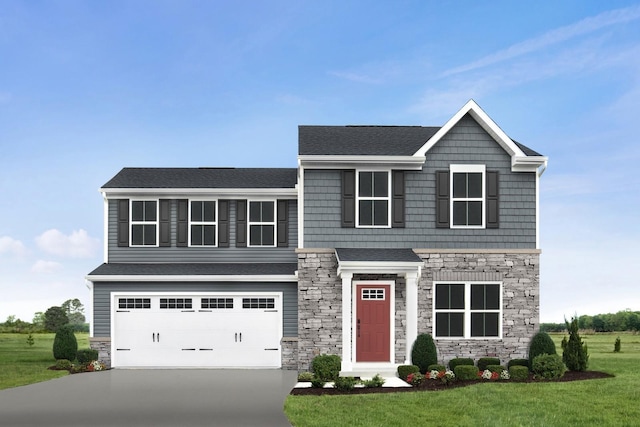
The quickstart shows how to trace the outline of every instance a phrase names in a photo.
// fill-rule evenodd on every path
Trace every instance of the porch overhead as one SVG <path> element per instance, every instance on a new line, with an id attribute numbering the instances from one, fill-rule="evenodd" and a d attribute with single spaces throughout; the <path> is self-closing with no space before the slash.
<path id="1" fill-rule="evenodd" d="M 373 274 L 377 273 L 405 275 L 410 274 L 421 275 L 421 270 L 424 263 L 420 257 L 414 253 L 412 249 L 405 248 L 397 249 L 371 248 L 338 248 L 335 250 L 338 263 L 338 276 L 342 276 L 343 273 L 358 274 Z"/>

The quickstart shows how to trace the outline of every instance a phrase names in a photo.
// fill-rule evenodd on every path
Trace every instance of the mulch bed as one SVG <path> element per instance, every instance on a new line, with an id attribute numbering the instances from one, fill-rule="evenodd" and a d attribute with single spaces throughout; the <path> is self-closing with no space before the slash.
<path id="1" fill-rule="evenodd" d="M 295 388 L 289 393 L 293 395 L 332 395 L 355 394 L 385 393 L 408 392 L 431 391 L 438 391 L 461 387 L 470 386 L 482 383 L 491 382 L 486 380 L 470 381 L 455 381 L 447 385 L 439 381 L 433 380 L 425 380 L 422 385 L 418 387 L 378 388 L 355 388 L 349 391 L 343 391 L 332 388 Z M 526 382 L 528 383 L 533 382 L 563 382 L 610 378 L 615 376 L 604 372 L 594 371 L 577 372 L 571 371 L 567 371 L 562 378 L 555 380 L 534 380 L 532 374 Z M 493 382 L 513 382 L 508 380 L 504 381 L 490 381 Z"/>

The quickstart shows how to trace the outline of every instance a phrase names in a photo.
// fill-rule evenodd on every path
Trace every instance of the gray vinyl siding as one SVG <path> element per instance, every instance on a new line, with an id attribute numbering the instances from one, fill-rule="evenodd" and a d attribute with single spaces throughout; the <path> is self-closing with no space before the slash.
<path id="1" fill-rule="evenodd" d="M 235 226 L 236 214 L 236 200 L 230 200 L 230 247 L 226 248 L 188 247 L 176 247 L 177 229 L 177 200 L 171 200 L 171 209 L 170 234 L 172 243 L 170 247 L 117 247 L 117 200 L 109 200 L 108 241 L 109 263 L 179 263 L 222 262 L 233 263 L 254 261 L 279 263 L 288 262 L 297 263 L 295 252 L 298 237 L 297 214 L 297 200 L 289 200 L 289 221 L 289 247 L 283 248 L 274 247 L 264 248 L 247 247 L 241 248 L 235 248 L 235 242 L 236 230 Z"/>
<path id="2" fill-rule="evenodd" d="M 341 176 L 338 170 L 304 170 L 304 247 L 309 248 L 361 247 L 410 248 L 472 249 L 481 248 L 536 248 L 536 173 L 511 173 L 511 158 L 477 123 L 474 119 L 467 115 L 427 153 L 427 159 L 423 171 L 405 171 L 406 195 L 405 228 L 375 229 L 341 228 Z M 485 164 L 488 170 L 499 170 L 500 226 L 496 229 L 450 229 L 436 228 L 435 209 L 435 171 L 448 169 L 451 164 Z"/>
<path id="3" fill-rule="evenodd" d="M 298 318 L 297 307 L 297 282 L 259 283 L 233 283 L 215 282 L 195 283 L 189 282 L 185 283 L 171 282 L 164 283 L 114 282 L 95 282 L 94 286 L 93 317 L 94 337 L 109 337 L 111 325 L 111 309 L 110 304 L 111 292 L 173 292 L 178 295 L 183 292 L 283 292 L 283 337 L 297 337 Z"/>

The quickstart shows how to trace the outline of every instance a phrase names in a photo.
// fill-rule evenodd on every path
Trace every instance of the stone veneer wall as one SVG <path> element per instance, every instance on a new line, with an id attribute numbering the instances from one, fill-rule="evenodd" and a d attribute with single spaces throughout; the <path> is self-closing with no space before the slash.
<path id="1" fill-rule="evenodd" d="M 111 369 L 111 339 L 102 337 L 94 338 L 96 337 L 89 337 L 90 348 L 98 351 L 98 356 L 100 361 L 106 365 L 107 369 Z"/>
<path id="2" fill-rule="evenodd" d="M 298 368 L 298 339 L 291 337 L 284 337 L 281 341 L 281 347 L 282 351 L 281 356 L 281 364 L 282 369 L 295 370 Z"/>
<path id="3" fill-rule="evenodd" d="M 501 252 L 492 250 L 482 251 L 440 251 L 414 250 L 425 262 L 418 290 L 418 333 L 433 333 L 433 281 L 501 281 L 503 285 L 503 339 L 445 339 L 435 340 L 438 351 L 439 363 L 446 363 L 454 357 L 470 357 L 476 360 L 483 356 L 498 357 L 504 365 L 512 358 L 526 358 L 530 339 L 539 330 L 539 250 L 526 251 L 514 250 Z"/>

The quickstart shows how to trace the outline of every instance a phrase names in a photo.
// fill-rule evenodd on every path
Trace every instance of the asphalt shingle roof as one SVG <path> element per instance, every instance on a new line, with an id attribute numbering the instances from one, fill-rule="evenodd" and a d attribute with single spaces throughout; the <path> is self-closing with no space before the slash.
<path id="1" fill-rule="evenodd" d="M 232 264 L 228 263 L 167 263 L 163 264 L 143 263 L 110 263 L 101 265 L 91 272 L 89 276 L 134 275 L 132 276 L 157 275 L 254 275 L 293 275 L 297 269 L 297 263 L 236 263 Z"/>
<path id="2" fill-rule="evenodd" d="M 340 262 L 348 261 L 399 262 L 414 262 L 423 263 L 422 259 L 410 249 L 401 248 L 397 249 L 358 248 L 357 248 L 336 248 L 336 254 Z"/>
<path id="3" fill-rule="evenodd" d="M 103 188 L 294 188 L 297 181 L 297 170 L 293 168 L 124 168 L 103 186 Z"/>

